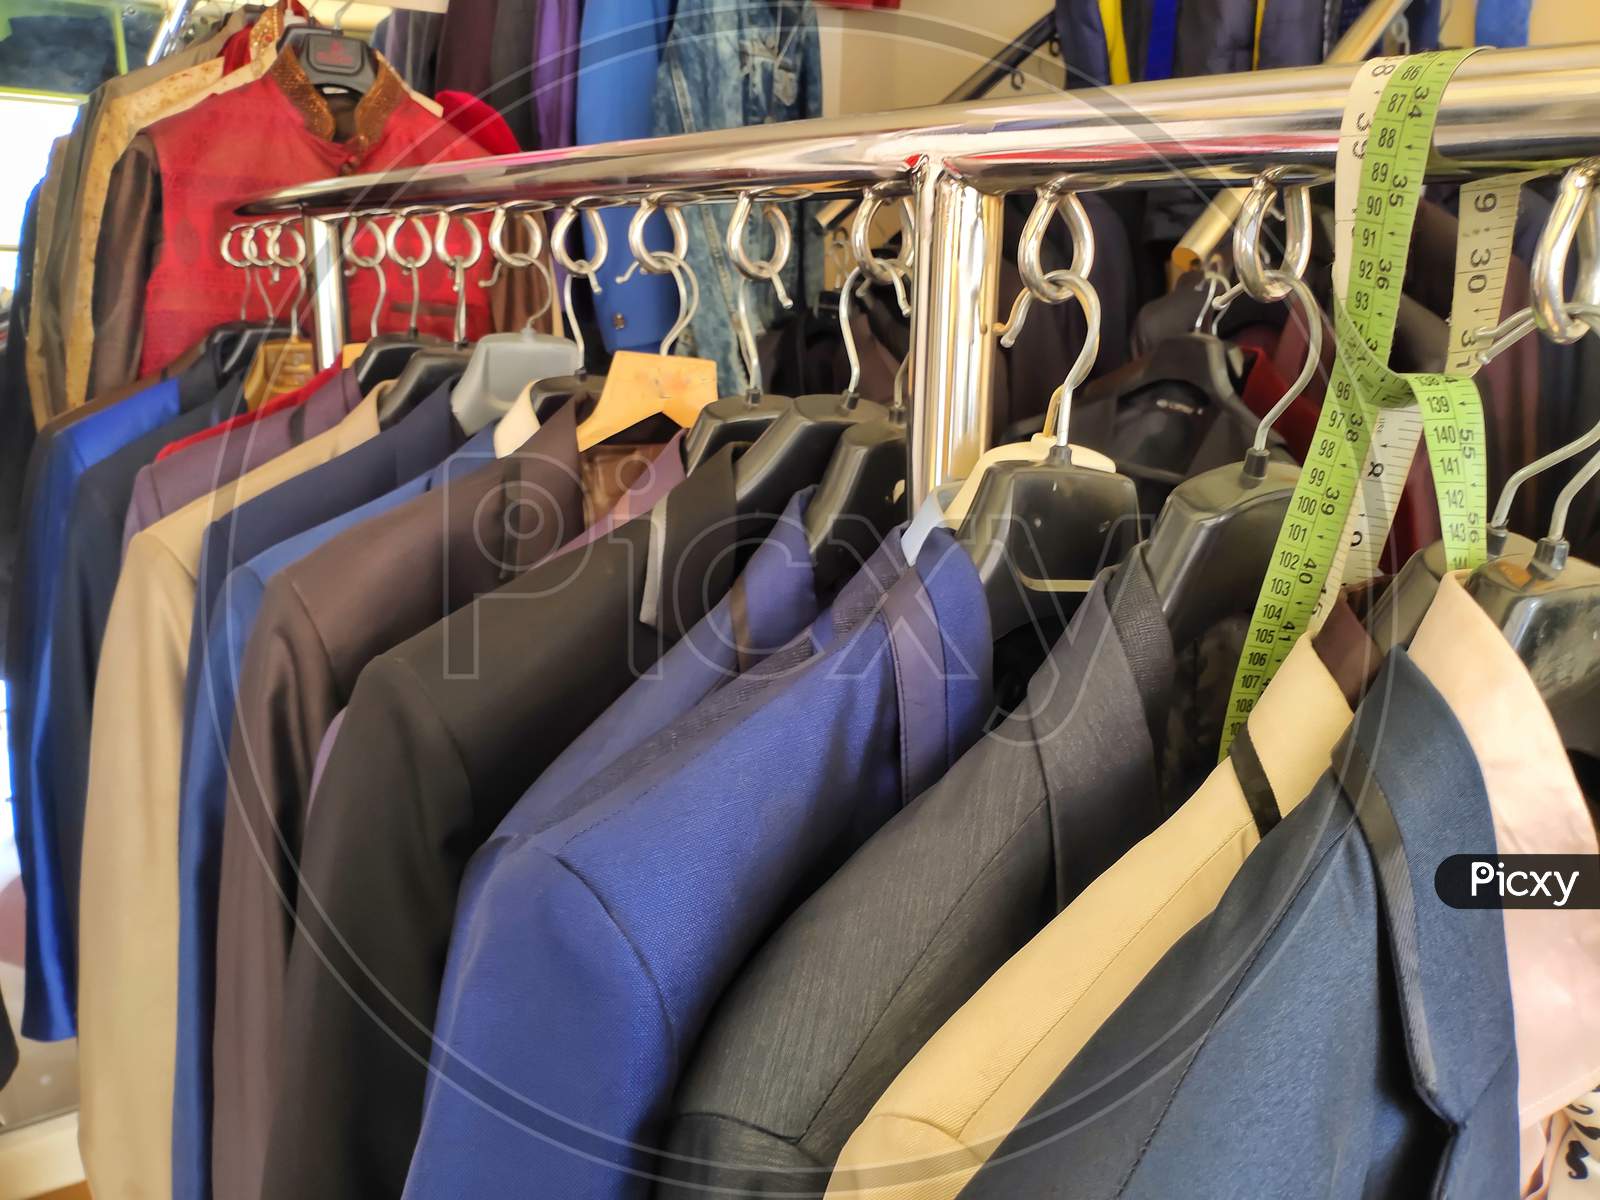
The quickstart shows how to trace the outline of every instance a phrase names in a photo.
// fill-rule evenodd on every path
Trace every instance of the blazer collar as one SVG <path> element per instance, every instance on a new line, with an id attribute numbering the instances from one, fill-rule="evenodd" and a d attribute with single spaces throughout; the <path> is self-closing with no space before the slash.
<path id="1" fill-rule="evenodd" d="M 639 622 L 658 631 L 671 642 L 677 641 L 729 591 L 734 577 L 737 524 L 733 464 L 734 447 L 730 445 L 708 460 L 658 501 L 636 524 L 645 523 L 648 538 Z"/>
<path id="2" fill-rule="evenodd" d="M 1331 766 L 1370 853 L 1402 1019 L 1408 1063 L 1416 1092 L 1436 1114 L 1459 1129 L 1467 1124 L 1486 1095 L 1517 1066 L 1512 1044 L 1512 1006 L 1499 913 L 1458 911 L 1441 903 L 1433 885 L 1438 868 L 1450 855 L 1494 852 L 1494 826 L 1484 783 L 1473 749 L 1450 705 L 1404 650 L 1396 649 L 1377 675 L 1342 742 L 1334 749 Z"/>

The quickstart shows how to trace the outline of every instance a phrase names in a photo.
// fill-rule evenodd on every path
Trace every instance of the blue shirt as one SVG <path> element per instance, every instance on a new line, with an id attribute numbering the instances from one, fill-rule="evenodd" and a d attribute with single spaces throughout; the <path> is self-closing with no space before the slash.
<path id="1" fill-rule="evenodd" d="M 396 425 L 346 454 L 248 503 L 267 501 L 313 475 L 324 474 L 321 486 L 293 495 L 275 521 L 264 511 L 250 516 L 242 540 L 222 517 L 208 530 L 202 553 L 213 564 L 225 563 L 275 530 L 291 534 L 230 570 L 215 594 L 206 600 L 198 594 L 192 635 L 204 633 L 199 649 L 190 652 L 179 812 L 179 938 L 178 1035 L 173 1120 L 173 1200 L 200 1200 L 211 1195 L 212 1039 L 215 993 L 215 946 L 228 761 L 237 686 L 244 655 L 268 579 L 341 533 L 438 486 L 472 459 L 493 458 L 492 428 L 485 429 L 440 463 L 458 436 L 450 422 L 449 389 L 444 387 Z M 366 501 L 297 533 L 291 527 L 328 506 L 360 495 L 402 470 L 431 461 L 437 465 Z"/>
<path id="2" fill-rule="evenodd" d="M 934 782 L 979 735 L 990 705 L 990 640 L 986 604 L 976 570 L 948 531 L 938 530 L 909 570 L 893 535 L 810 629 L 557 803 L 519 803 L 469 865 L 457 908 L 422 1127 L 404 1194 L 409 1198 L 515 1194 L 536 1179 L 541 1194 L 594 1198 L 644 1195 L 661 1118 L 713 1003 L 762 936 L 902 805 Z"/>
<path id="3" fill-rule="evenodd" d="M 15 835 L 26 899 L 25 997 L 21 1031 L 37 1040 L 55 1040 L 75 1035 L 75 938 L 59 875 L 48 799 L 48 782 L 42 775 L 43 743 L 51 701 L 47 663 L 71 506 L 83 473 L 130 442 L 163 426 L 180 413 L 180 391 L 177 379 L 168 379 L 42 436 L 35 447 L 29 504 L 23 529 L 8 633 L 9 732 Z"/>

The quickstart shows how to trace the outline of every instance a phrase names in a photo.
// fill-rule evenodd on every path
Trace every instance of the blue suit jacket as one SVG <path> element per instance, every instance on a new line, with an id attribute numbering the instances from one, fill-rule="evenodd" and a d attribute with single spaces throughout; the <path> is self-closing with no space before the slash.
<path id="1" fill-rule="evenodd" d="M 989 708 L 991 652 L 986 605 L 974 566 L 947 531 L 929 538 L 915 569 L 906 569 L 894 535 L 808 631 L 601 773 L 579 792 L 538 808 L 520 803 L 471 863 L 458 904 L 422 1129 L 406 1186 L 406 1197 L 515 1194 L 537 1179 L 539 1193 L 567 1199 L 648 1195 L 652 1156 L 665 1108 L 713 1003 L 763 935 L 904 803 L 935 781 L 977 737 Z"/>

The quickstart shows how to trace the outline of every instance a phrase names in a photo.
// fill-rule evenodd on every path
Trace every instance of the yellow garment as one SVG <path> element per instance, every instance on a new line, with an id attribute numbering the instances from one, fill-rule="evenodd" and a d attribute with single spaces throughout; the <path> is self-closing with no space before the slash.
<path id="1" fill-rule="evenodd" d="M 248 408 L 253 412 L 271 398 L 294 391 L 306 384 L 316 373 L 314 348 L 305 338 L 268 340 L 259 347 L 247 371 L 243 385 L 243 394 Z"/>
<path id="2" fill-rule="evenodd" d="M 1252 69 L 1260 69 L 1261 43 L 1261 34 L 1267 7 L 1269 0 L 1257 0 L 1255 15 L 1252 60 Z"/>
<path id="3" fill-rule="evenodd" d="M 1260 835 L 1230 760 L 1222 762 L 1178 812 L 1101 876 L 985 984 L 933 1037 L 893 1082 L 844 1148 L 826 1196 L 902 1200 L 951 1200 L 1112 1012 L 1177 941 L 1213 909 Z M 1249 731 L 1284 812 L 1310 792 L 1353 713 L 1313 646 L 1303 640 L 1292 652 L 1250 717 Z"/>
<path id="4" fill-rule="evenodd" d="M 1099 0 L 1107 50 L 1108 67 L 1111 75 L 1110 84 L 1125 84 L 1131 82 L 1126 37 L 1123 21 L 1122 0 Z"/>
<path id="5" fill-rule="evenodd" d="M 109 615 L 96 682 L 82 856 L 78 1007 L 80 1086 L 80 1147 L 91 1191 L 100 1198 L 163 1200 L 170 1196 L 178 959 L 178 807 L 184 692 L 200 555 L 207 526 L 232 508 L 368 440 L 378 432 L 376 389 L 334 427 L 140 531 L 128 545 Z"/>
<path id="6" fill-rule="evenodd" d="M 32 300 L 33 312 L 23 349 L 25 375 L 29 386 L 31 406 L 36 429 L 42 429 L 55 413 L 51 406 L 42 325 L 37 315 L 45 302 L 40 293 L 40 284 L 45 277 L 48 251 L 57 214 L 55 210 L 61 181 L 62 164 L 69 138 L 64 136 L 55 140 L 51 147 L 46 176 L 40 191 L 35 221 L 33 277 L 36 282 Z"/>
<path id="7" fill-rule="evenodd" d="M 95 257 L 112 170 L 139 132 L 164 118 L 183 111 L 211 96 L 221 94 L 260 78 L 276 57 L 276 43 L 282 28 L 281 10 L 274 6 L 260 17 L 250 32 L 251 61 L 225 76 L 221 58 L 209 59 L 128 96 L 107 102 L 94 132 L 94 142 L 87 155 L 78 209 L 68 218 L 75 223 L 76 264 L 62 272 L 63 323 L 65 330 L 65 407 L 85 404 L 94 343 L 93 304 Z"/>

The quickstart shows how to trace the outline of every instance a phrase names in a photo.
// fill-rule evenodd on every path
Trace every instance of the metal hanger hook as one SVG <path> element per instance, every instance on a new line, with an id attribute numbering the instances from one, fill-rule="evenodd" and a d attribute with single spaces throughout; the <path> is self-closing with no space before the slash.
<path id="1" fill-rule="evenodd" d="M 1580 491 L 1591 484 L 1600 473 L 1600 453 L 1596 453 L 1589 461 L 1569 482 L 1558 495 L 1552 513 L 1551 525 L 1546 540 L 1552 543 L 1565 544 L 1565 528 L 1571 507 Z M 1596 440 L 1600 440 L 1600 426 L 1595 432 Z M 1564 554 L 1559 561 L 1564 564 L 1565 558 Z"/>
<path id="2" fill-rule="evenodd" d="M 696 276 L 685 260 L 672 254 L 668 268 L 678 292 L 679 302 L 679 316 L 664 336 L 658 351 L 663 357 L 669 355 L 680 336 L 687 330 L 697 313 L 699 302 L 699 284 Z"/>
<path id="3" fill-rule="evenodd" d="M 1307 329 L 1307 350 L 1304 364 L 1298 376 L 1290 385 L 1283 396 L 1264 416 L 1258 425 L 1253 444 L 1253 452 L 1265 455 L 1269 436 L 1274 423 L 1310 386 L 1321 366 L 1324 332 L 1321 310 L 1309 286 L 1300 277 L 1275 269 L 1266 273 L 1265 280 L 1275 291 L 1281 291 L 1284 298 L 1290 298 L 1298 304 Z"/>
<path id="4" fill-rule="evenodd" d="M 852 219 L 849 235 L 849 249 L 853 260 L 869 281 L 892 286 L 902 315 L 909 316 L 911 311 L 910 299 L 905 285 L 914 264 L 914 211 L 908 197 L 900 197 L 898 209 L 901 226 L 901 251 L 894 258 L 881 258 L 872 253 L 871 230 L 877 214 L 888 197 L 890 185 L 878 184 L 866 192 Z"/>
<path id="5" fill-rule="evenodd" d="M 1086 325 L 1084 342 L 1065 379 L 1052 396 L 1046 416 L 1045 430 L 1054 434 L 1058 446 L 1067 446 L 1071 404 L 1076 391 L 1088 377 L 1098 356 L 1102 333 L 1102 307 L 1098 293 L 1087 278 L 1072 271 L 1058 268 L 1049 272 L 1042 280 L 1048 290 L 1048 295 L 1038 297 L 1048 303 L 1058 303 L 1074 297 L 1084 310 Z"/>
<path id="6" fill-rule="evenodd" d="M 387 302 L 387 276 L 381 265 L 385 256 L 385 239 L 374 215 L 352 214 L 344 221 L 342 244 L 347 273 L 353 275 L 358 268 L 372 269 L 375 273 L 377 286 L 377 298 L 371 313 L 369 325 L 369 339 L 378 336 L 379 317 Z M 372 255 L 364 257 L 356 250 L 356 240 L 360 232 L 369 230 L 372 234 L 375 248 Z"/>
<path id="7" fill-rule="evenodd" d="M 861 372 L 859 352 L 851 324 L 850 299 L 857 289 L 866 287 L 864 269 L 856 264 L 848 274 L 840 290 L 839 301 L 839 318 L 840 330 L 850 370 L 847 384 L 844 393 L 845 397 L 853 397 L 858 394 Z"/>
<path id="8" fill-rule="evenodd" d="M 1312 246 L 1310 185 L 1284 183 L 1298 171 L 1289 165 L 1270 168 L 1257 177 L 1245 198 L 1234 231 L 1234 265 L 1239 281 L 1225 296 L 1230 304 L 1240 291 L 1263 303 L 1285 300 L 1291 292 L 1285 280 L 1302 278 L 1309 263 Z M 1281 191 L 1286 217 L 1286 240 L 1279 266 L 1273 267 L 1263 260 L 1264 222 Z"/>
<path id="9" fill-rule="evenodd" d="M 419 328 L 420 302 L 420 268 L 431 260 L 433 253 L 433 243 L 420 213 L 430 210 L 411 208 L 397 213 L 385 234 L 385 244 L 389 259 L 409 274 L 411 285 L 411 300 L 408 333 L 415 338 Z M 398 234 L 402 227 L 412 227 L 419 238 L 420 250 L 414 258 L 408 258 L 399 252 Z"/>
<path id="10" fill-rule="evenodd" d="M 306 265 L 306 239 L 298 226 L 287 222 L 280 222 L 274 226 L 268 238 L 267 252 L 274 268 L 292 269 L 296 274 L 297 288 L 291 311 L 291 340 L 299 341 L 301 337 L 301 309 L 309 292 Z M 284 234 L 292 235 L 295 248 L 292 253 L 280 254 L 279 249 Z"/>
<path id="11" fill-rule="evenodd" d="M 651 274 L 667 274 L 684 261 L 688 246 L 687 223 L 680 206 L 675 203 L 661 203 L 653 198 L 646 198 L 638 206 L 628 225 L 627 241 L 635 262 L 615 281 L 620 284 L 626 282 L 637 269 Z M 649 249 L 644 240 L 645 227 L 651 215 L 659 210 L 663 214 L 674 237 L 670 251 L 655 252 Z"/>
<path id="12" fill-rule="evenodd" d="M 1086 211 L 1076 193 L 1066 190 L 1071 178 L 1063 176 L 1037 189 L 1037 199 L 1020 235 L 1018 256 L 1019 270 L 1024 286 L 1017 296 L 1006 321 L 993 327 L 1001 335 L 1001 345 L 1008 349 L 1015 345 L 1035 299 L 1052 305 L 1081 295 L 1076 283 L 1068 282 L 1069 276 L 1088 287 L 1088 273 L 1092 269 L 1096 252 L 1095 235 Z M 1043 241 L 1051 220 L 1059 210 L 1071 233 L 1073 248 L 1072 266 L 1067 269 L 1043 270 L 1041 259 Z M 1096 355 L 1099 349 L 1097 329 L 1093 338 Z"/>
<path id="13" fill-rule="evenodd" d="M 740 275 L 736 305 L 736 331 L 748 378 L 748 394 L 753 397 L 760 394 L 764 380 L 755 333 L 755 323 L 749 309 L 749 286 L 752 281 L 766 280 L 771 282 L 778 300 L 784 309 L 792 308 L 793 303 L 784 287 L 781 274 L 792 249 L 792 232 L 788 218 L 780 206 L 769 201 L 760 202 L 760 210 L 773 233 L 773 251 L 766 260 L 752 260 L 744 243 L 749 218 L 755 203 L 753 192 L 744 192 L 738 196 L 726 232 L 725 245 L 730 259 Z"/>
<path id="14" fill-rule="evenodd" d="M 1600 423 L 1576 440 L 1558 448 L 1515 471 L 1505 482 L 1489 522 L 1490 549 L 1497 553 L 1509 530 L 1510 512 L 1518 490 L 1533 477 L 1582 453 L 1600 443 Z M 1600 306 L 1570 306 L 1577 310 L 1577 319 L 1586 331 L 1600 335 Z M 1564 528 L 1566 511 L 1558 502 L 1559 521 L 1553 520 L 1551 538 L 1558 540 Z M 1572 489 L 1572 496 L 1576 496 L 1576 489 Z"/>
<path id="15" fill-rule="evenodd" d="M 1589 327 L 1567 315 L 1568 303 L 1565 288 L 1567 264 L 1575 239 L 1579 245 L 1577 303 L 1600 304 L 1600 205 L 1595 205 L 1595 187 L 1600 178 L 1600 158 L 1590 158 L 1569 169 L 1562 180 L 1549 219 L 1539 240 L 1531 269 L 1532 310 L 1539 328 L 1546 336 L 1561 344 L 1579 342 Z"/>

